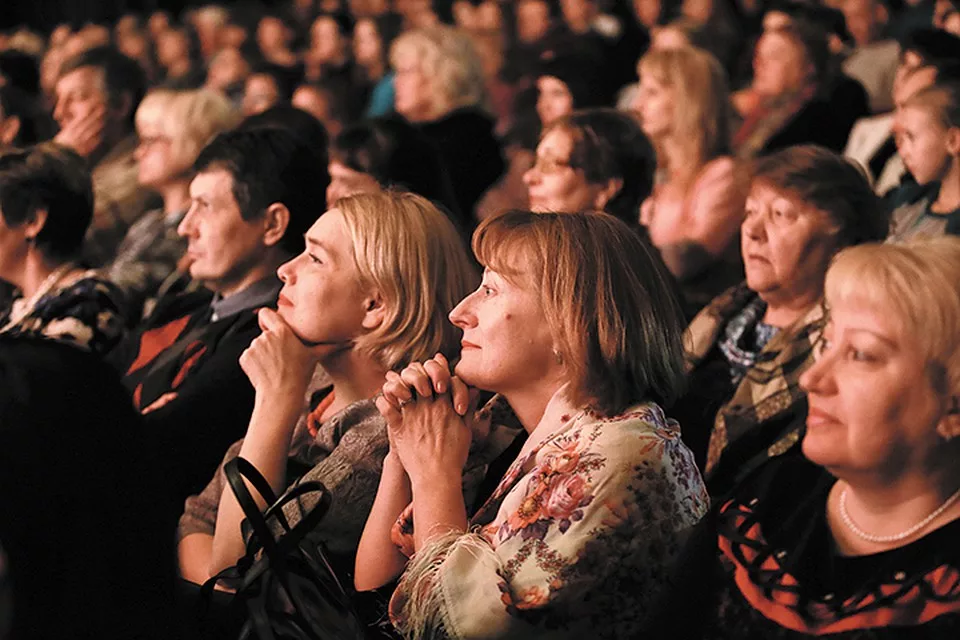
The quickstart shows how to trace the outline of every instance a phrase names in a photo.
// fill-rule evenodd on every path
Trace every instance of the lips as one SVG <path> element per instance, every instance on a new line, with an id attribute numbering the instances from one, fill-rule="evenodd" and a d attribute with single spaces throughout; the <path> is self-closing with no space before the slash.
<path id="1" fill-rule="evenodd" d="M 461 344 L 461 348 L 462 350 L 469 349 L 478 349 L 481 348 L 477 345 L 468 341 L 462 339 Z"/>
<path id="2" fill-rule="evenodd" d="M 278 298 L 278 306 L 293 306 L 292 302 L 288 298 L 281 293 Z"/>
<path id="3" fill-rule="evenodd" d="M 806 422 L 808 428 L 827 425 L 828 424 L 839 424 L 838 419 L 834 416 L 825 411 L 811 406 L 808 411 Z"/>

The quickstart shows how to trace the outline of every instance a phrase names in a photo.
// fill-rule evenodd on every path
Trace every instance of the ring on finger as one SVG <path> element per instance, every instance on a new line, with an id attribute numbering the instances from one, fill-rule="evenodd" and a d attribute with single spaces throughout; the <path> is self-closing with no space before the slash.
<path id="1" fill-rule="evenodd" d="M 406 400 L 400 400 L 398 403 L 399 408 L 402 409 L 407 405 L 408 405 L 414 402 L 414 399 L 410 398 L 412 399 Z"/>

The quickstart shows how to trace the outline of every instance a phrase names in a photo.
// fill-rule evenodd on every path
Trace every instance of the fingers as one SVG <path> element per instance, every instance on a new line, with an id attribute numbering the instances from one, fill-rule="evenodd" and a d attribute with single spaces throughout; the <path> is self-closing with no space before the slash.
<path id="1" fill-rule="evenodd" d="M 389 427 L 394 427 L 402 424 L 402 416 L 398 407 L 397 407 L 388 400 L 386 394 L 377 397 L 375 404 L 377 408 L 386 421 Z"/>
<path id="2" fill-rule="evenodd" d="M 395 408 L 399 412 L 402 404 L 410 403 L 415 399 L 408 385 L 402 380 L 400 374 L 389 370 L 386 375 L 386 381 L 382 388 L 383 398 Z"/>
<path id="3" fill-rule="evenodd" d="M 451 377 L 449 369 L 445 361 L 439 360 L 436 358 L 429 360 L 423 364 L 424 370 L 430 379 L 434 391 L 438 394 L 442 394 L 451 389 Z"/>
<path id="4" fill-rule="evenodd" d="M 416 390 L 420 397 L 425 398 L 432 398 L 434 394 L 433 391 L 433 384 L 423 365 L 419 363 L 412 363 L 401 372 L 400 377 L 403 382 Z"/>
<path id="5" fill-rule="evenodd" d="M 276 310 L 265 307 L 259 309 L 258 314 L 258 323 L 262 331 L 267 332 L 276 332 L 287 326 L 285 322 Z"/>
<path id="6" fill-rule="evenodd" d="M 471 397 L 469 388 L 458 376 L 453 376 L 451 380 L 451 396 L 453 405 L 456 412 L 461 416 L 466 416 L 469 409 Z"/>

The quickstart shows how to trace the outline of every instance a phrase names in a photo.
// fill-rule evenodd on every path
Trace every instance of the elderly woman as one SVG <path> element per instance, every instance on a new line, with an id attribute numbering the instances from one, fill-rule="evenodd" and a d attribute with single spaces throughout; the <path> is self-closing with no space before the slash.
<path id="1" fill-rule="evenodd" d="M 395 72 L 395 108 L 398 113 L 422 130 L 438 147 L 449 173 L 460 212 L 470 218 L 480 197 L 503 173 L 505 166 L 499 145 L 493 135 L 493 121 L 483 109 L 486 98 L 482 65 L 469 37 L 451 28 L 438 26 L 406 32 L 393 43 L 390 59 Z"/>
<path id="2" fill-rule="evenodd" d="M 783 453 L 797 442 L 804 418 L 804 400 L 798 385 L 799 376 L 811 363 L 813 346 L 823 326 L 822 299 L 824 276 L 833 254 L 845 247 L 886 238 L 890 217 L 859 170 L 838 155 L 817 146 L 791 147 L 756 162 L 741 230 L 741 246 L 747 280 L 717 297 L 691 322 L 687 333 L 689 392 L 672 413 L 683 421 L 685 438 L 697 455 L 712 495 L 723 495 L 741 478 L 768 457 Z"/>
<path id="3" fill-rule="evenodd" d="M 681 316 L 654 252 L 623 223 L 608 215 L 513 212 L 484 221 L 473 237 L 474 252 L 486 268 L 482 284 L 450 314 L 451 321 L 464 330 L 462 355 L 453 375 L 442 356 L 389 375 L 377 405 L 387 420 L 390 445 L 376 502 L 364 531 L 356 567 L 356 588 L 373 589 L 403 573 L 391 603 L 392 620 L 404 637 L 566 638 L 639 636 L 648 625 L 669 580 L 667 570 L 709 504 L 705 487 L 675 423 L 666 418 L 657 403 L 670 402 L 682 382 Z M 486 503 L 468 520 L 459 480 L 469 453 L 498 440 L 500 430 L 470 411 L 478 396 L 472 388 L 498 392 L 530 436 Z"/>
<path id="4" fill-rule="evenodd" d="M 724 72 L 715 58 L 704 50 L 688 47 L 650 51 L 638 62 L 640 84 L 635 107 L 643 127 L 657 151 L 657 180 L 652 194 L 641 205 L 640 221 L 648 230 L 652 242 L 660 251 L 668 267 L 681 284 L 686 299 L 697 312 L 716 295 L 742 279 L 742 269 L 737 240 L 747 185 L 738 173 L 729 149 L 730 108 Z"/>
<path id="5" fill-rule="evenodd" d="M 537 212 L 565 212 L 604 211 L 619 218 L 633 227 L 637 226 L 640 204 L 651 192 L 656 160 L 655 152 L 634 117 L 610 109 L 592 109 L 574 113 L 557 121 L 545 129 L 537 148 L 535 165 L 523 176 L 528 190 L 531 211 Z"/>
<path id="6" fill-rule="evenodd" d="M 869 245 L 847 249 L 838 255 L 826 275 L 825 294 L 828 317 L 815 362 L 799 379 L 809 403 L 801 454 L 784 456 L 760 468 L 720 510 L 718 525 L 724 575 L 713 616 L 707 619 L 707 638 L 835 637 L 867 638 L 953 638 L 960 627 L 960 556 L 956 542 L 960 533 L 960 339 L 960 239 L 938 238 L 904 244 Z"/>
<path id="7" fill-rule="evenodd" d="M 445 215 L 423 198 L 404 192 L 356 195 L 338 200 L 306 233 L 307 250 L 277 271 L 283 283 L 277 311 L 260 310 L 262 333 L 241 357 L 240 363 L 256 391 L 255 405 L 245 439 L 230 448 L 227 459 L 240 455 L 254 464 L 278 493 L 306 470 L 305 480 L 320 480 L 333 495 L 332 510 L 314 535 L 328 547 L 338 567 L 351 568 L 363 525 L 373 501 L 387 444 L 386 426 L 372 403 L 386 373 L 441 352 L 454 359 L 459 353 L 460 332 L 445 322 L 446 316 L 476 282 L 476 274 L 458 234 Z M 246 550 L 239 528 L 244 514 L 226 484 L 222 468 L 200 495 L 188 499 L 180 525 L 180 564 L 183 577 L 198 583 L 235 563 Z M 310 381 L 318 363 L 325 375 Z"/>
<path id="8" fill-rule="evenodd" d="M 44 144 L 0 155 L 0 278 L 20 290 L 20 294 L 9 308 L 0 309 L 0 333 L 43 336 L 70 343 L 102 355 L 114 347 L 123 336 L 127 309 L 122 291 L 107 281 L 96 271 L 87 270 L 78 261 L 85 234 L 93 217 L 93 192 L 90 173 L 84 160 L 73 151 L 53 143 Z"/>
<path id="9" fill-rule="evenodd" d="M 138 182 L 144 187 L 157 192 L 162 198 L 164 207 L 146 213 L 129 229 L 114 258 L 104 270 L 108 278 L 126 292 L 131 305 L 131 320 L 137 320 L 145 300 L 154 296 L 160 286 L 176 269 L 186 250 L 187 240 L 177 235 L 177 228 L 190 206 L 189 186 L 193 176 L 193 165 L 201 149 L 218 133 L 233 127 L 239 120 L 239 116 L 226 98 L 213 91 L 200 89 L 180 92 L 156 90 L 146 95 L 136 112 L 136 124 L 139 142 L 135 155 L 138 165 Z"/>

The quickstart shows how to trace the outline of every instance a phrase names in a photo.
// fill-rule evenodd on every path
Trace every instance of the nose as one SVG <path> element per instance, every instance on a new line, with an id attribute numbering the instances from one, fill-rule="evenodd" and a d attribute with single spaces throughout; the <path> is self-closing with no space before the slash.
<path id="1" fill-rule="evenodd" d="M 746 215 L 742 223 L 741 230 L 743 236 L 755 241 L 763 240 L 765 236 L 764 229 L 764 217 L 763 212 L 758 211 L 750 215 Z"/>
<path id="2" fill-rule="evenodd" d="M 535 165 L 529 169 L 523 174 L 522 179 L 524 184 L 529 187 L 540 182 L 540 173 L 535 163 Z"/>
<path id="3" fill-rule="evenodd" d="M 299 255 L 283 264 L 278 268 L 277 273 L 278 278 L 285 284 L 294 284 L 295 280 L 295 262 L 299 259 Z"/>
<path id="4" fill-rule="evenodd" d="M 53 118 L 61 127 L 64 126 L 67 109 L 66 104 L 66 100 L 61 99 L 57 99 L 55 105 L 53 113 Z"/>
<path id="5" fill-rule="evenodd" d="M 807 370 L 803 372 L 799 378 L 799 384 L 802 389 L 809 394 L 817 394 L 822 395 L 830 389 L 832 377 L 832 368 L 834 361 L 829 351 L 816 358 L 812 364 Z"/>
<path id="6" fill-rule="evenodd" d="M 476 325 L 476 319 L 471 309 L 471 304 L 474 294 L 470 294 L 465 298 L 452 310 L 448 316 L 451 323 L 463 330 Z"/>
<path id="7" fill-rule="evenodd" d="M 196 226 L 194 222 L 194 207 L 191 206 L 178 226 L 177 231 L 178 235 L 182 237 L 191 237 L 195 235 Z"/>

